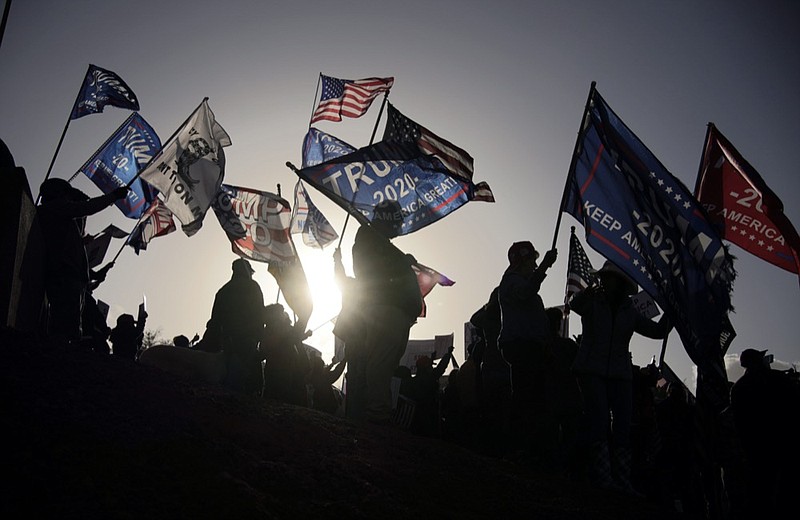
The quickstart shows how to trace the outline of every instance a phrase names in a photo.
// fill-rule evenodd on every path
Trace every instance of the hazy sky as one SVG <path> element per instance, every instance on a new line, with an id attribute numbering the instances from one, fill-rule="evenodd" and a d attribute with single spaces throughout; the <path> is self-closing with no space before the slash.
<path id="1" fill-rule="evenodd" d="M 491 184 L 497 203 L 471 202 L 441 221 L 395 241 L 398 246 L 457 282 L 453 287 L 438 287 L 427 297 L 428 315 L 411 329 L 413 340 L 454 332 L 461 353 L 464 323 L 486 300 L 507 266 L 506 250 L 513 241 L 531 240 L 542 252 L 550 247 L 570 158 L 591 80 L 612 108 L 677 178 L 693 189 L 708 121 L 714 122 L 782 199 L 789 219 L 800 227 L 800 179 L 794 154 L 800 141 L 800 30 L 800 4 L 794 1 L 697 1 L 685 0 L 524 2 L 512 1 L 274 1 L 15 1 L 0 49 L 0 133 L 37 193 L 89 63 L 117 72 L 138 96 L 142 115 L 166 140 L 205 97 L 234 144 L 226 150 L 226 183 L 274 192 L 278 184 L 290 202 L 296 177 L 283 163 L 301 161 L 301 144 L 310 120 L 319 72 L 342 78 L 395 76 L 390 99 L 402 113 L 470 152 L 475 159 L 475 180 Z M 203 334 L 216 290 L 229 279 L 233 252 L 212 211 L 200 232 L 190 239 L 178 232 L 156 240 L 138 257 L 127 247 L 96 295 L 111 305 L 110 325 L 121 312 L 133 313 L 146 293 L 150 328 L 160 328 L 163 336 Z M 800 361 L 797 320 L 800 315 L 800 293 L 797 276 L 766 263 L 732 245 L 739 274 L 734 293 L 735 354 L 748 347 L 768 348 L 780 361 Z M 68 179 L 130 113 L 108 106 L 104 112 L 72 121 L 52 175 Z M 338 303 L 332 280 L 332 246 L 323 251 L 308 249 L 295 237 L 317 303 L 309 325 L 314 328 L 336 315 Z M 565 214 L 558 238 L 559 258 L 541 289 L 546 305 L 563 303 L 570 226 L 578 223 Z M 363 118 L 315 125 L 357 147 L 366 145 L 379 111 L 377 103 Z M 683 379 L 691 377 L 691 365 L 675 332 L 670 337 L 666 359 Z M 95 234 L 111 222 L 129 231 L 135 223 L 113 207 L 89 219 L 88 230 Z M 309 187 L 312 199 L 341 234 L 346 213 Z M 660 352 L 660 342 L 636 337 L 632 346 L 635 363 L 645 364 Z M 329 361 L 334 351 L 330 326 L 321 326 L 309 340 Z M 276 301 L 277 287 L 264 265 L 254 265 L 267 302 Z M 350 219 L 343 240 L 345 266 L 350 269 L 350 249 L 357 225 Z M 94 197 L 100 191 L 82 175 L 73 184 Z M 595 267 L 604 259 L 586 247 Z M 579 319 L 572 318 L 571 332 L 580 332 Z M 122 243 L 116 240 L 108 253 L 114 255 Z"/>

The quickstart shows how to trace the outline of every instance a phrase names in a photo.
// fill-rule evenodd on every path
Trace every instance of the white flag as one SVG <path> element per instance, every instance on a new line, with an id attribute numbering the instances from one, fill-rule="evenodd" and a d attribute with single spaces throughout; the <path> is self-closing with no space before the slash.
<path id="1" fill-rule="evenodd" d="M 329 244 L 337 239 L 339 235 L 329 222 L 319 210 L 312 202 L 300 180 L 298 180 L 295 189 L 294 211 L 292 216 L 291 233 L 302 233 L 304 243 L 308 246 L 322 249 Z"/>
<path id="2" fill-rule="evenodd" d="M 141 174 L 141 178 L 162 192 L 164 204 L 183 225 L 183 232 L 190 237 L 200 229 L 204 217 L 222 183 L 224 173 L 225 159 L 223 147 L 231 145 L 230 137 L 216 121 L 205 99 L 183 126 L 169 142 L 165 144 L 156 157 Z"/>

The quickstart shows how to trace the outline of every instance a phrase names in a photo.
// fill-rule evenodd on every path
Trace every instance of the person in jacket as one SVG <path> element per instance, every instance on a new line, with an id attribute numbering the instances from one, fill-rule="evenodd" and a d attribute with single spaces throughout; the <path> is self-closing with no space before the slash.
<path id="1" fill-rule="evenodd" d="M 590 457 L 589 466 L 589 479 L 602 488 L 618 488 L 630 493 L 636 493 L 630 481 L 631 460 L 630 435 L 633 402 L 632 363 L 629 345 L 634 332 L 652 339 L 663 339 L 672 327 L 665 315 L 658 323 L 640 315 L 629 297 L 637 292 L 637 286 L 626 274 L 610 261 L 606 261 L 597 274 L 601 284 L 591 286 L 574 296 L 569 304 L 571 310 L 581 316 L 582 338 L 572 368 L 578 377 L 584 400 L 585 426 Z"/>
<path id="2" fill-rule="evenodd" d="M 90 280 L 89 266 L 83 240 L 86 217 L 98 213 L 118 200 L 127 196 L 128 187 L 120 187 L 104 195 L 92 198 L 72 186 L 65 179 L 49 178 L 40 186 L 41 204 L 38 208 L 38 215 L 45 242 L 45 290 L 48 302 L 48 335 L 59 344 L 76 344 L 82 337 L 81 318 L 85 293 Z"/>
<path id="3" fill-rule="evenodd" d="M 346 416 L 356 422 L 390 423 L 392 410 L 391 378 L 405 351 L 411 327 L 422 311 L 422 295 L 412 266 L 416 260 L 392 244 L 391 239 L 399 235 L 403 220 L 402 209 L 396 200 L 384 200 L 375 207 L 372 221 L 361 225 L 356 234 L 352 250 L 354 279 L 348 278 L 345 274 L 339 249 L 334 255 L 334 267 L 337 279 L 345 286 L 352 299 L 349 305 L 359 316 L 357 330 L 351 341 L 346 340 L 347 380 Z"/>
<path id="4" fill-rule="evenodd" d="M 539 291 L 549 269 L 558 257 L 555 248 L 546 253 L 540 266 L 538 262 L 539 254 L 530 241 L 514 242 L 508 251 L 509 265 L 502 277 L 497 294 L 501 318 L 498 345 L 504 359 L 509 363 L 511 372 L 512 402 L 511 443 L 519 456 L 536 465 L 543 466 L 545 457 L 544 418 L 546 413 L 545 374 L 552 361 L 549 320 Z"/>

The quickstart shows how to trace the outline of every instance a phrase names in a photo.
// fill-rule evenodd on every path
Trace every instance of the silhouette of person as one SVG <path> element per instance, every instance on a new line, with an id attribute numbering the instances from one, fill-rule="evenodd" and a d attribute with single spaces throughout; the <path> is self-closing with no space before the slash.
<path id="1" fill-rule="evenodd" d="M 440 360 L 434 369 L 432 357 L 426 356 L 419 357 L 416 362 L 416 371 L 411 380 L 411 396 L 415 403 L 415 413 L 410 428 L 411 432 L 421 436 L 434 437 L 439 436 L 439 411 L 440 395 L 439 380 L 446 370 L 452 358 L 453 347 L 449 347 L 448 351 Z"/>
<path id="2" fill-rule="evenodd" d="M 122 314 L 117 318 L 116 327 L 112 329 L 109 337 L 112 345 L 112 355 L 134 361 L 142 345 L 144 331 L 147 315 L 145 312 L 137 323 L 131 314 Z"/>
<path id="3" fill-rule="evenodd" d="M 745 481 L 745 518 L 779 518 L 791 511 L 796 499 L 797 487 L 797 449 L 798 429 L 797 412 L 800 407 L 800 386 L 783 373 L 772 369 L 770 365 L 772 356 L 766 356 L 767 351 L 747 348 L 740 355 L 740 364 L 746 371 L 731 387 L 731 407 L 736 428 L 738 432 L 744 457 Z"/>
<path id="4" fill-rule="evenodd" d="M 264 321 L 264 327 L 259 348 L 259 367 L 262 357 L 266 362 L 263 369 L 263 397 L 301 406 L 307 406 L 307 398 L 304 380 L 308 367 L 308 362 L 305 352 L 298 349 L 305 334 L 293 325 L 289 316 L 281 304 L 266 305 L 263 311 Z"/>
<path id="5" fill-rule="evenodd" d="M 583 401 L 577 379 L 571 370 L 578 348 L 576 341 L 570 338 L 560 336 L 561 325 L 564 316 L 561 308 L 551 307 L 546 310 L 550 327 L 552 362 L 545 375 L 547 413 L 544 418 L 547 431 L 545 446 L 552 454 L 548 462 L 560 472 L 574 476 L 577 470 L 575 446 L 580 420 L 583 410 Z"/>
<path id="6" fill-rule="evenodd" d="M 549 322 L 539 290 L 548 270 L 556 260 L 557 252 L 554 248 L 546 253 L 540 266 L 538 262 L 539 254 L 530 241 L 523 241 L 512 244 L 508 251 L 509 265 L 502 277 L 498 290 L 498 298 L 501 314 L 501 327 L 498 339 L 498 344 L 502 354 L 511 367 L 513 419 L 512 424 L 512 442 L 523 457 L 536 464 L 543 463 L 544 431 L 542 421 L 537 421 L 537 416 L 542 417 L 546 412 L 545 393 L 546 389 L 545 374 L 552 361 Z"/>
<path id="7" fill-rule="evenodd" d="M 686 513 L 692 512 L 695 501 L 693 497 L 701 486 L 694 454 L 695 440 L 695 408 L 689 401 L 688 390 L 679 382 L 675 381 L 668 384 L 666 398 L 656 404 L 656 414 L 661 442 L 661 449 L 656 458 L 656 464 L 661 481 L 659 488 L 662 502 L 676 511 Z M 729 473 L 726 468 L 725 472 L 727 488 Z M 723 436 L 726 442 L 731 441 L 727 436 Z"/>
<path id="8" fill-rule="evenodd" d="M 590 453 L 589 472 L 590 481 L 603 488 L 618 488 L 633 494 L 639 493 L 631 485 L 631 437 L 630 433 L 633 408 L 632 366 L 629 345 L 634 332 L 653 339 L 665 338 L 672 326 L 665 316 L 657 323 L 640 315 L 629 297 L 637 292 L 637 285 L 609 260 L 597 272 L 601 285 L 592 285 L 574 296 L 569 304 L 571 309 L 582 317 L 582 336 L 573 367 L 578 378 L 584 400 L 587 442 Z"/>
<path id="9" fill-rule="evenodd" d="M 501 327 L 501 315 L 498 297 L 498 286 L 491 293 L 488 301 L 470 317 L 470 322 L 479 332 L 483 345 L 480 361 L 480 388 L 479 401 L 481 420 L 479 436 L 479 449 L 484 453 L 497 456 L 503 456 L 508 450 L 507 444 L 510 434 L 512 392 L 510 367 L 499 350 L 498 339 Z"/>
<path id="10" fill-rule="evenodd" d="M 99 212 L 127 195 L 128 187 L 121 187 L 99 197 L 91 198 L 73 187 L 64 179 L 51 178 L 44 181 L 40 187 L 41 203 L 38 209 L 39 219 L 45 243 L 45 290 L 49 306 L 48 334 L 56 343 L 63 344 L 78 342 L 81 337 L 81 315 L 85 293 L 90 280 L 88 262 L 83 241 L 85 218 Z"/>
<path id="11" fill-rule="evenodd" d="M 189 338 L 184 335 L 178 335 L 173 338 L 173 345 L 177 347 L 185 348 L 189 348 L 190 347 L 190 343 Z"/>
<path id="12" fill-rule="evenodd" d="M 416 276 L 411 266 L 415 261 L 413 257 L 405 254 L 390 242 L 398 235 L 403 221 L 402 210 L 397 200 L 386 200 L 376 205 L 371 223 L 361 225 L 356 235 L 352 249 L 354 280 L 346 278 L 341 260 L 341 252 L 334 253 L 334 267 L 337 280 L 344 281 L 351 298 L 356 300 L 349 305 L 360 315 L 358 340 L 346 340 L 347 380 L 346 415 L 357 423 L 367 420 L 387 424 L 391 418 L 392 406 L 391 377 L 405 351 L 410 329 L 422 310 L 422 298 Z"/>
<path id="13" fill-rule="evenodd" d="M 252 361 L 255 357 L 264 326 L 264 308 L 263 295 L 259 285 L 252 277 L 254 273 L 249 261 L 243 258 L 232 261 L 232 278 L 217 291 L 200 350 L 214 352 L 225 351 L 228 374 L 226 378 L 226 386 L 238 391 L 257 392 L 259 388 L 253 388 Z"/>
<path id="14" fill-rule="evenodd" d="M 343 360 L 326 366 L 324 362 L 320 356 L 314 355 L 310 360 L 311 370 L 308 377 L 308 382 L 312 390 L 311 397 L 311 408 L 331 414 L 335 414 L 340 405 L 339 399 L 333 385 L 340 377 L 344 371 L 346 364 Z"/>

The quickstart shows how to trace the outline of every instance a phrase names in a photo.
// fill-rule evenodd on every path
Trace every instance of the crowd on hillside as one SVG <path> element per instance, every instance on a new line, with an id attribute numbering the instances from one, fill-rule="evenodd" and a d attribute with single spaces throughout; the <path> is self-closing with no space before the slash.
<path id="1" fill-rule="evenodd" d="M 634 333 L 663 339 L 672 327 L 666 316 L 656 322 L 642 316 L 630 301 L 638 286 L 609 261 L 596 274 L 599 281 L 574 296 L 568 307 L 582 319 L 582 335 L 575 338 L 561 337 L 562 310 L 545 306 L 538 290 L 558 255 L 554 249 L 541 256 L 530 241 L 515 242 L 508 250 L 508 266 L 486 301 L 469 319 L 479 336 L 469 347 L 466 361 L 444 377 L 452 359 L 452 348 L 438 361 L 423 355 L 412 370 L 399 366 L 409 340 L 409 331 L 422 310 L 422 296 L 412 265 L 416 260 L 390 242 L 399 232 L 403 211 L 394 200 L 377 204 L 372 222 L 359 226 L 353 246 L 353 276 L 348 275 L 337 249 L 333 269 L 344 298 L 334 333 L 345 342 L 345 358 L 329 365 L 302 343 L 309 333 L 297 326 L 280 304 L 267 305 L 247 259 L 233 261 L 231 279 L 217 291 L 203 338 L 176 337 L 172 346 L 141 349 L 147 313 L 120 315 L 114 328 L 108 327 L 91 294 L 103 280 L 110 265 L 97 271 L 89 270 L 83 243 L 84 220 L 125 196 L 125 188 L 91 199 L 62 179 L 47 179 L 42 185 L 38 214 L 45 242 L 45 287 L 48 304 L 48 337 L 59 348 L 78 348 L 140 361 L 198 379 L 219 382 L 234 391 L 342 415 L 357 424 L 369 423 L 406 429 L 412 434 L 444 439 L 485 455 L 506 458 L 553 475 L 587 482 L 608 491 L 646 498 L 687 516 L 721 518 L 773 517 L 790 509 L 797 484 L 797 411 L 800 407 L 800 383 L 796 374 L 773 370 L 765 350 L 747 349 L 740 356 L 746 374 L 730 388 L 730 406 L 710 418 L 679 380 L 665 383 L 656 366 L 634 367 L 628 346 Z M 347 369 L 344 397 L 333 385 Z"/>

